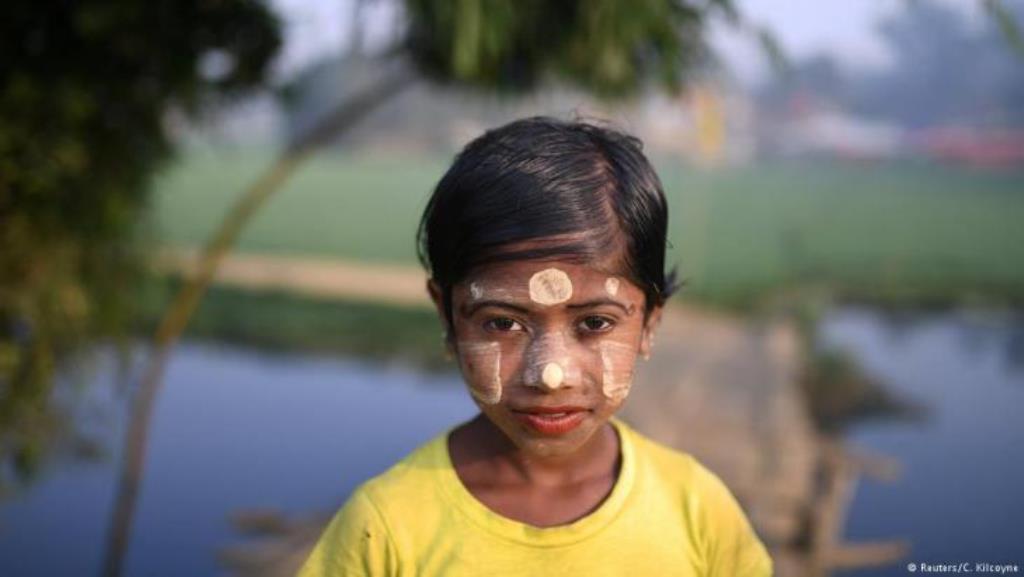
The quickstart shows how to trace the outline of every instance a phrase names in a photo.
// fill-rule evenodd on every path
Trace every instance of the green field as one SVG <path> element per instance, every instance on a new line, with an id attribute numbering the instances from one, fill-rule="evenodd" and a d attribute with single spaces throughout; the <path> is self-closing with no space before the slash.
<path id="1" fill-rule="evenodd" d="M 669 162 L 657 162 L 670 204 L 670 260 L 688 282 L 684 295 L 704 301 L 734 306 L 749 305 L 776 289 L 825 284 L 846 297 L 896 304 L 1022 303 L 1024 292 L 1024 173 L 982 172 L 929 166 L 847 165 L 819 164 L 759 166 L 727 171 L 698 170 Z M 353 157 L 325 154 L 306 165 L 254 220 L 241 239 L 239 250 L 293 254 L 312 254 L 378 261 L 415 263 L 414 235 L 420 212 L 448 159 Z M 175 246 L 195 246 L 209 235 L 234 197 L 269 161 L 267 153 L 235 152 L 187 153 L 159 177 L 151 213 L 151 227 L 158 242 Z"/>

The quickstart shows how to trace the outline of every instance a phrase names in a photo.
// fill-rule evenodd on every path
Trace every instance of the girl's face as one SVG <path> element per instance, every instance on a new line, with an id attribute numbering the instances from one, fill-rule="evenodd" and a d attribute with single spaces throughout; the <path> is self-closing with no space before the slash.
<path id="1" fill-rule="evenodd" d="M 486 266 L 452 288 L 452 345 L 466 383 L 479 408 L 520 449 L 533 456 L 569 455 L 584 445 L 619 408 L 630 391 L 637 355 L 648 355 L 653 329 L 661 315 L 657 308 L 644 323 L 644 292 L 625 278 L 594 266 L 556 261 L 516 261 Z M 441 299 L 435 286 L 430 289 L 436 303 Z"/>

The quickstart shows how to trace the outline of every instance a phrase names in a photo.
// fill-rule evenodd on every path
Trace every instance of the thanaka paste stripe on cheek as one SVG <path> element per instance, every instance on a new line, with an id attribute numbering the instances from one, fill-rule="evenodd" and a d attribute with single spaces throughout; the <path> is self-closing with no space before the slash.
<path id="1" fill-rule="evenodd" d="M 629 393 L 632 383 L 636 352 L 635 347 L 622 343 L 607 341 L 600 344 L 600 351 L 603 371 L 602 376 L 602 393 L 609 399 L 617 402 L 623 400 Z"/>
<path id="2" fill-rule="evenodd" d="M 500 401 L 502 393 L 501 370 L 501 353 L 499 343 L 495 342 L 480 343 L 474 342 L 460 341 L 458 345 L 459 352 L 464 361 L 464 373 L 471 395 L 484 404 L 495 404 Z M 467 364 L 472 370 L 465 371 Z"/>

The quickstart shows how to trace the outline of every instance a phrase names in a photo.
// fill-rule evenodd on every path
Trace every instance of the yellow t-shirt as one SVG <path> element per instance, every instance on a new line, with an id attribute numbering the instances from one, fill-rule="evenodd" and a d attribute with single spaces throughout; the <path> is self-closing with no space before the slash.
<path id="1" fill-rule="evenodd" d="M 330 523 L 299 573 L 300 577 L 398 576 L 423 577 L 584 575 L 588 577 L 611 576 L 689 576 L 766 577 L 772 574 L 772 561 L 733 496 L 720 479 L 690 456 L 654 443 L 617 419 L 611 419 L 619 434 L 622 460 L 618 480 L 606 500 L 593 513 L 568 525 L 539 528 L 498 515 L 472 496 L 456 475 L 447 447 L 448 431 L 428 442 L 386 472 L 359 486 Z"/>

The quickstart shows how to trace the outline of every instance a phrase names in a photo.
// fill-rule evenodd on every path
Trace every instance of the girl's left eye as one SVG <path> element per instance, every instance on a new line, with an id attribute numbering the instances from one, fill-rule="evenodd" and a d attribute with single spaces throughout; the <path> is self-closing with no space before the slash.
<path id="1" fill-rule="evenodd" d="M 600 316 L 589 316 L 582 320 L 579 327 L 586 332 L 605 332 L 613 328 L 614 324 L 611 320 Z"/>
<path id="2" fill-rule="evenodd" d="M 490 320 L 485 323 L 486 328 L 500 332 L 509 332 L 522 330 L 522 325 L 515 320 L 505 317 L 499 317 Z"/>

